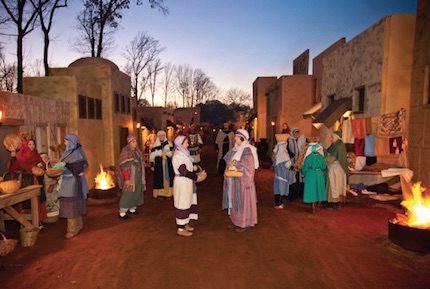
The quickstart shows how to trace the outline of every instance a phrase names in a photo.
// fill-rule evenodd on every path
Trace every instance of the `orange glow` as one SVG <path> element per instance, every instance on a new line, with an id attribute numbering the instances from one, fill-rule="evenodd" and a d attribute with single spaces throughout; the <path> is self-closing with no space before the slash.
<path id="1" fill-rule="evenodd" d="M 430 196 L 422 194 L 426 191 L 426 188 L 422 187 L 420 181 L 412 185 L 412 193 L 405 196 L 401 204 L 406 210 L 406 214 L 404 215 L 397 216 L 397 221 L 411 227 L 422 228 L 430 228 Z"/>
<path id="2" fill-rule="evenodd" d="M 100 170 L 95 179 L 95 188 L 101 190 L 107 190 L 112 188 L 116 186 L 115 185 L 112 175 L 108 172 L 104 171 L 102 164 L 101 163 L 99 164 Z"/>
<path id="3" fill-rule="evenodd" d="M 2 121 L 3 117 L 3 111 L 0 110 L 0 123 Z"/>
<path id="4" fill-rule="evenodd" d="M 138 130 L 141 126 L 141 124 L 139 123 L 137 123 L 136 127 Z"/>

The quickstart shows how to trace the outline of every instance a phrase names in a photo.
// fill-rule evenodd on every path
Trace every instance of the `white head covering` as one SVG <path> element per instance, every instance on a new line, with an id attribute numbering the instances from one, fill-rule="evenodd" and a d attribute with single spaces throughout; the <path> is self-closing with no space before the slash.
<path id="1" fill-rule="evenodd" d="M 254 165 L 255 169 L 259 169 L 259 162 L 258 158 L 257 149 L 248 142 L 249 138 L 249 134 L 246 130 L 242 129 L 238 129 L 235 134 L 237 136 L 243 137 L 245 139 L 240 146 L 236 144 L 233 150 L 235 152 L 231 160 L 240 161 L 241 157 L 245 148 L 250 148 L 251 151 L 253 155 L 254 161 Z"/>
<path id="2" fill-rule="evenodd" d="M 316 152 L 320 154 L 324 157 L 324 153 L 323 148 L 319 143 L 310 143 L 306 152 L 304 159 L 310 155 L 312 153 Z"/>
<path id="3" fill-rule="evenodd" d="M 189 150 L 182 147 L 182 145 L 186 137 L 182 135 L 178 136 L 177 136 L 174 141 L 176 148 L 175 150 L 178 152 L 181 152 L 187 156 L 191 161 L 192 162 L 193 160 L 190 155 L 190 154 Z"/>
<path id="4" fill-rule="evenodd" d="M 163 148 L 161 143 L 160 136 L 164 135 L 165 139 L 165 141 L 167 141 L 166 132 L 161 130 L 157 132 L 157 134 L 156 139 L 152 147 L 151 151 L 150 156 L 150 160 L 151 162 L 155 160 L 155 157 L 160 156 L 162 156 L 164 149 L 164 151 L 168 157 L 171 157 L 172 155 L 172 151 L 170 150 L 170 146 L 172 145 L 168 140 L 168 144 L 170 145 L 165 145 Z M 162 148 L 154 151 L 152 151 L 153 148 L 158 148 L 156 147 L 160 147 Z"/>
<path id="5" fill-rule="evenodd" d="M 288 143 L 285 141 L 280 141 L 275 147 L 273 151 L 274 155 L 274 160 L 275 166 L 281 163 L 285 162 L 289 163 L 289 167 L 291 164 L 291 160 L 288 153 Z"/>

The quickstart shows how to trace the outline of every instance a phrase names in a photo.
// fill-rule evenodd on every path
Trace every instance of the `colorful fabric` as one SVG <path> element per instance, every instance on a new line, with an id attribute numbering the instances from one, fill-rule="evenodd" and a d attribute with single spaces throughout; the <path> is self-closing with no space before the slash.
<path id="1" fill-rule="evenodd" d="M 356 155 L 357 156 L 364 156 L 364 152 L 365 140 L 364 138 L 355 138 L 354 147 L 354 151 Z"/>
<path id="2" fill-rule="evenodd" d="M 355 139 L 363 139 L 365 138 L 367 134 L 366 125 L 366 119 L 364 118 L 357 118 L 359 119 L 354 119 L 350 122 L 352 122 L 352 125 L 353 135 Z"/>
<path id="3" fill-rule="evenodd" d="M 21 148 L 16 152 L 16 159 L 18 162 L 20 167 L 28 172 L 32 173 L 32 169 L 35 165 L 36 167 L 38 163 L 43 163 L 42 159 L 38 153 L 36 147 L 33 151 L 29 148 L 28 143 L 31 142 L 27 140 L 23 140 Z M 34 143 L 34 140 L 30 140 L 33 141 Z"/>
<path id="4" fill-rule="evenodd" d="M 327 153 L 334 156 L 341 166 L 347 176 L 349 172 L 348 169 L 347 152 L 346 147 L 342 140 L 338 139 L 336 142 L 332 143 L 332 145 L 327 149 Z"/>
<path id="5" fill-rule="evenodd" d="M 406 110 L 402 108 L 402 109 L 396 112 L 392 113 L 385 114 L 380 117 L 378 127 L 378 136 L 381 137 L 390 138 L 403 136 L 405 133 L 405 124 Z"/>
<path id="6" fill-rule="evenodd" d="M 374 157 L 375 155 L 375 137 L 372 135 L 367 135 L 365 139 L 365 145 L 364 152 L 365 156 L 370 157 Z"/>

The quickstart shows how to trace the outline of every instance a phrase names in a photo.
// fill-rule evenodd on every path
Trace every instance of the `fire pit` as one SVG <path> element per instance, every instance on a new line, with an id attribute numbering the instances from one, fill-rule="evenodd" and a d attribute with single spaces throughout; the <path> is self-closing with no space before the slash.
<path id="1" fill-rule="evenodd" d="M 112 203 L 117 201 L 117 196 L 118 190 L 114 180 L 115 180 L 115 174 L 114 170 L 104 170 L 102 164 L 100 164 L 100 171 L 97 175 L 95 179 L 95 187 L 89 191 L 88 199 L 90 204 L 103 204 Z"/>
<path id="2" fill-rule="evenodd" d="M 396 218 L 393 219 L 388 222 L 388 238 L 394 243 L 406 249 L 421 252 L 430 252 L 430 197 L 425 188 L 421 186 L 421 183 L 417 183 L 411 186 L 402 184 L 403 195 L 404 199 L 401 204 L 406 208 L 406 214 L 397 214 Z"/>

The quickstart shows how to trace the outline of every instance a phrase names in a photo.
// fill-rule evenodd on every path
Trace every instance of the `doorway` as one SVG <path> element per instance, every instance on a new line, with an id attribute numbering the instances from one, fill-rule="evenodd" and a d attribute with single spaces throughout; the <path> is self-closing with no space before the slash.
<path id="1" fill-rule="evenodd" d="M 127 144 L 127 138 L 129 134 L 129 131 L 127 127 L 120 127 L 120 150 L 126 146 Z"/>

